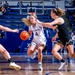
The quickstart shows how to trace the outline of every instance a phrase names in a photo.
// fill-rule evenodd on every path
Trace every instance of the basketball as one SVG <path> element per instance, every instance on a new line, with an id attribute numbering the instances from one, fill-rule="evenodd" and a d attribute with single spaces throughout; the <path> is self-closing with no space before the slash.
<path id="1" fill-rule="evenodd" d="M 21 40 L 26 40 L 30 37 L 29 36 L 28 32 L 24 30 L 24 31 L 21 32 L 20 35 Z"/>

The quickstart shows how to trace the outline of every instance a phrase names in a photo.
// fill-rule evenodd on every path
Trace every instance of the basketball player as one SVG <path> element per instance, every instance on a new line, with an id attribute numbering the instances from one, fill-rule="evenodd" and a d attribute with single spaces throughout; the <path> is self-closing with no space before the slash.
<path id="1" fill-rule="evenodd" d="M 7 61 L 8 59 L 9 64 L 10 62 L 9 67 L 15 69 L 16 70 L 20 70 L 22 68 L 18 65 L 14 63 L 16 62 L 13 62 L 9 53 L 0 43 L 0 51 L 4 56 L 6 59 Z M 5 27 L 2 25 L 0 25 L 0 30 L 10 32 L 18 33 L 19 31 L 17 29 L 13 29 L 13 30 L 7 27 Z"/>
<path id="2" fill-rule="evenodd" d="M 37 20 L 37 16 L 35 14 L 30 14 L 29 16 L 27 16 L 27 18 L 29 21 L 31 23 L 29 27 L 29 31 L 28 32 L 29 32 L 29 34 L 31 36 L 33 32 L 33 39 L 30 46 L 28 49 L 27 54 L 33 58 L 35 58 L 35 55 L 36 55 L 38 49 L 38 68 L 39 70 L 43 70 L 43 67 L 42 67 L 42 58 L 43 58 L 42 52 L 46 44 L 46 38 L 45 38 L 44 31 L 43 31 L 43 26 L 37 23 L 38 20 Z M 36 50 L 37 47 L 37 50 Z M 24 19 L 23 19 L 24 20 Z M 24 21 L 23 21 L 24 22 Z"/>
<path id="3" fill-rule="evenodd" d="M 57 30 L 57 34 L 52 38 L 52 41 L 55 41 L 58 36 L 60 41 L 57 41 L 57 42 L 54 46 L 52 50 L 53 55 L 59 60 L 62 62 L 59 68 L 59 70 L 63 70 L 62 69 L 66 63 L 59 53 L 58 52 L 61 48 L 65 46 L 68 50 L 71 57 L 75 58 L 75 55 L 73 47 L 73 42 L 71 36 L 71 34 L 70 34 L 68 29 L 66 25 L 66 23 L 62 16 L 66 13 L 61 9 L 59 8 L 54 8 L 56 9 L 52 9 L 51 12 L 51 17 L 55 20 L 49 23 L 45 23 L 37 21 L 40 22 L 38 23 L 46 27 L 51 28 L 52 25 L 54 30 L 55 27 Z M 58 26 L 55 26 L 56 25 Z M 56 28 L 56 27 L 57 27 L 58 28 Z"/>

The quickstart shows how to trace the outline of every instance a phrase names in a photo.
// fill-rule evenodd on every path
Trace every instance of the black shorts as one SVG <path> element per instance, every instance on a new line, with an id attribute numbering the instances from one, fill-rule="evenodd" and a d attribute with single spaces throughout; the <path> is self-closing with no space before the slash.
<path id="1" fill-rule="evenodd" d="M 58 40 L 57 42 L 64 45 L 64 46 L 73 45 L 73 40 L 71 39 L 67 41 L 65 40 Z"/>

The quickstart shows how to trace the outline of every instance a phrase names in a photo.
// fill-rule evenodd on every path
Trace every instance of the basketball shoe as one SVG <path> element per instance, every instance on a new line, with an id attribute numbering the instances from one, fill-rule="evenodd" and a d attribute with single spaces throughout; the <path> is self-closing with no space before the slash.
<path id="1" fill-rule="evenodd" d="M 59 68 L 58 69 L 58 70 L 62 70 L 63 68 L 63 67 L 67 65 L 67 64 L 66 60 L 65 62 L 61 62 L 61 64 Z"/>
<path id="2" fill-rule="evenodd" d="M 38 62 L 38 70 L 44 71 L 43 70 L 42 63 L 39 64 Z"/>
<path id="3" fill-rule="evenodd" d="M 22 68 L 14 62 L 11 62 L 9 66 L 11 68 L 15 69 L 16 70 L 20 70 Z"/>

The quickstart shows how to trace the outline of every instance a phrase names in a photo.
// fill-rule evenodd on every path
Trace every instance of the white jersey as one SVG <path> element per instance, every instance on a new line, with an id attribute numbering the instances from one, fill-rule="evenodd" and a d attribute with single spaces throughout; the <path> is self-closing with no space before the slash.
<path id="1" fill-rule="evenodd" d="M 34 28 L 32 24 L 29 28 L 29 30 L 32 30 L 33 31 L 33 35 L 34 39 L 40 40 L 38 39 L 44 39 L 45 37 L 44 33 L 43 26 L 38 24 L 37 22 L 35 27 Z"/>
<path id="2" fill-rule="evenodd" d="M 44 34 L 43 26 L 38 24 L 37 21 L 35 26 L 32 26 L 34 25 L 29 26 L 29 31 L 32 31 L 33 33 L 33 39 L 31 43 L 32 46 L 39 47 L 37 46 L 41 44 L 45 46 L 46 44 L 46 38 Z"/>
<path id="3" fill-rule="evenodd" d="M 33 39 L 31 44 L 35 46 L 39 45 L 37 44 L 42 44 L 46 45 L 46 39 L 44 33 L 43 26 L 38 24 L 37 22 L 35 28 L 32 24 L 29 28 L 29 31 L 30 29 L 33 33 Z"/>

